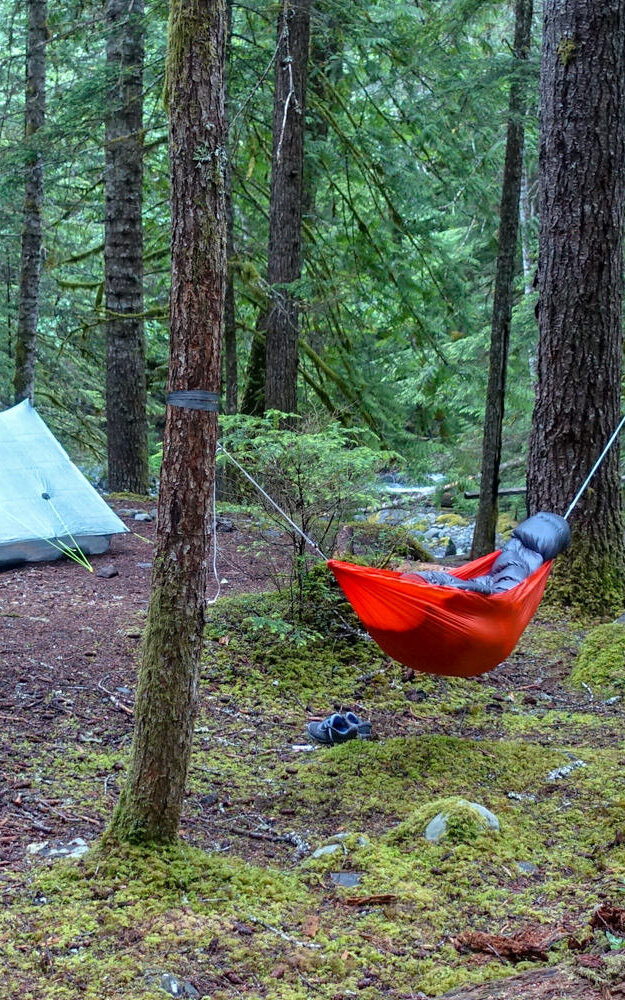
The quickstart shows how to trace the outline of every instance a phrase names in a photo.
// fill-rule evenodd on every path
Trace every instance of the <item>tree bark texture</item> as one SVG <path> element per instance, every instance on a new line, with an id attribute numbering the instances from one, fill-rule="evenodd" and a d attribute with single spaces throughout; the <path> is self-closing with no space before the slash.
<path id="1" fill-rule="evenodd" d="M 273 130 L 273 143 L 268 254 L 268 278 L 272 299 L 264 325 L 266 332 L 265 407 L 293 413 L 297 411 L 297 374 L 299 319 L 298 300 L 288 286 L 300 277 L 302 250 L 301 238 L 306 87 L 309 44 L 311 0 L 283 0 L 278 23 Z"/>
<path id="2" fill-rule="evenodd" d="M 225 414 L 236 414 L 238 407 L 238 374 L 237 341 L 234 278 L 232 263 L 234 256 L 234 210 L 233 205 L 231 149 L 229 143 L 226 167 L 226 184 L 227 250 L 228 268 L 225 301 L 224 334 L 225 380 Z M 226 46 L 228 65 L 230 60 L 232 28 L 232 0 L 227 0 L 227 41 Z M 226 91 L 226 108 L 228 108 L 228 95 Z"/>
<path id="3" fill-rule="evenodd" d="M 519 68 L 522 61 L 527 61 L 530 48 L 533 0 L 516 0 L 514 50 L 517 66 L 510 87 L 508 125 L 500 211 L 499 240 L 491 332 L 488 382 L 485 413 L 479 503 L 471 553 L 472 559 L 486 554 L 494 550 L 498 510 L 499 468 L 501 459 L 502 433 L 505 402 L 506 376 L 508 359 L 519 224 L 519 209 L 523 161 L 524 125 L 527 83 Z"/>
<path id="4" fill-rule="evenodd" d="M 625 0 L 545 0 L 541 83 L 539 301 L 538 381 L 528 461 L 528 505 L 530 513 L 543 509 L 563 514 L 619 420 L 622 353 L 623 232 L 625 193 Z M 567 603 L 583 604 L 587 610 L 605 611 L 619 604 L 623 594 L 623 537 L 618 448 L 612 448 L 572 516 L 573 538 L 570 554 L 557 562 L 553 593 Z"/>
<path id="5" fill-rule="evenodd" d="M 46 56 L 47 28 L 47 0 L 28 0 L 28 30 L 26 54 L 25 145 L 26 152 L 23 224 L 21 239 L 21 262 L 19 308 L 16 345 L 14 381 L 14 395 L 16 403 L 24 399 L 33 401 L 39 304 L 39 290 L 42 264 L 43 242 L 42 214 L 44 190 L 44 166 L 39 134 L 45 122 Z"/>
<path id="6" fill-rule="evenodd" d="M 107 69 L 110 81 L 109 112 L 106 124 L 105 181 L 105 292 L 107 359 L 106 398 L 109 490 L 145 494 L 148 488 L 148 459 L 143 301 L 143 233 L 142 226 L 143 124 L 144 0 L 107 0 Z"/>
<path id="7" fill-rule="evenodd" d="M 119 840 L 170 842 L 177 838 L 197 708 L 214 483 L 217 413 L 169 406 L 166 419 L 152 586 L 137 695 L 135 730 L 128 778 L 110 829 Z M 169 46 L 166 89 L 170 120 L 169 142 L 171 178 L 172 249 L 170 361 L 169 390 L 219 390 L 226 274 L 224 61 L 226 16 L 224 0 L 174 0 L 170 9 Z"/>

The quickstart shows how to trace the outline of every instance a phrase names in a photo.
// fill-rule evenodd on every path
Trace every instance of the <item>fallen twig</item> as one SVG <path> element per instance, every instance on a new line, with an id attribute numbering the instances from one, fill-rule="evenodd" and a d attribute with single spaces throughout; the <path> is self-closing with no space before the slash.
<path id="1" fill-rule="evenodd" d="M 93 825 L 100 826 L 99 821 L 83 815 L 75 816 L 71 816 L 64 813 L 45 800 L 38 800 L 37 803 L 38 807 L 49 811 L 60 817 L 63 821 L 76 823 L 82 821 Z"/>
<path id="2" fill-rule="evenodd" d="M 107 695 L 115 707 L 121 710 L 130 716 L 133 716 L 134 712 L 132 708 L 129 707 L 122 702 L 108 689 L 104 685 L 102 681 L 98 681 L 98 688 Z"/>
<path id="3" fill-rule="evenodd" d="M 349 906 L 354 906 L 358 907 L 368 905 L 384 905 L 392 903 L 397 900 L 397 896 L 390 893 L 382 893 L 365 896 L 355 896 L 345 897 L 340 900 L 342 904 Z"/>
<path id="4" fill-rule="evenodd" d="M 12 814 L 15 818 L 20 819 L 22 815 L 29 819 L 31 826 L 44 833 L 50 834 L 54 833 L 52 829 L 36 819 L 31 813 L 23 809 L 21 814 Z"/>
<path id="5" fill-rule="evenodd" d="M 269 924 L 262 920 L 251 915 L 247 914 L 245 918 L 252 923 L 257 924 L 277 935 L 284 940 L 299 947 L 306 948 L 313 950 L 321 950 L 321 945 L 310 942 L 304 942 Z"/>
<path id="6" fill-rule="evenodd" d="M 298 852 L 305 854 L 309 852 L 310 848 L 305 839 L 300 835 L 294 832 L 283 834 L 271 832 L 267 832 L 255 831 L 243 828 L 232 826 L 228 828 L 230 832 L 248 837 L 252 839 L 274 842 L 280 842 L 289 843 L 296 847 Z"/>

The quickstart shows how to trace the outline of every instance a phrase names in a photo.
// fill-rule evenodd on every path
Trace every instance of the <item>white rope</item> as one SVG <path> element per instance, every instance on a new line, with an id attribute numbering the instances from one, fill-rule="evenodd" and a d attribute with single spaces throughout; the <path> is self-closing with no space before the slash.
<path id="1" fill-rule="evenodd" d="M 290 525 L 315 551 L 320 557 L 327 561 L 327 557 L 320 548 L 289 516 L 269 495 L 263 488 L 240 464 L 219 442 L 216 448 L 223 453 L 239 470 L 247 479 L 260 493 Z"/>
<path id="2" fill-rule="evenodd" d="M 219 597 L 221 592 L 221 582 L 217 566 L 217 523 L 216 500 L 216 477 L 214 474 L 213 479 L 213 499 L 212 538 L 212 565 L 213 573 L 217 586 L 216 592 L 212 598 L 206 600 L 206 605 L 211 605 L 215 604 Z"/>
<path id="3" fill-rule="evenodd" d="M 613 433 L 605 447 L 569 507 L 564 517 L 567 520 L 585 491 L 601 463 L 616 439 L 620 431 L 625 424 L 625 416 L 624 416 Z"/>

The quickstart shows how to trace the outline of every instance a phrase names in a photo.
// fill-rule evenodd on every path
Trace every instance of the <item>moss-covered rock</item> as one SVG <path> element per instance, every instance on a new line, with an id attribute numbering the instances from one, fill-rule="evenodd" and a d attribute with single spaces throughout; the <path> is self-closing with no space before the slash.
<path id="1" fill-rule="evenodd" d="M 390 844 L 415 846 L 415 842 L 424 838 L 434 843 L 444 839 L 454 843 L 470 844 L 484 833 L 491 833 L 499 831 L 499 822 L 495 816 L 483 806 L 459 797 L 451 797 L 436 800 L 422 806 L 413 812 L 386 836 Z"/>
<path id="2" fill-rule="evenodd" d="M 579 689 L 586 684 L 595 693 L 606 697 L 622 693 L 625 688 L 625 626 L 618 624 L 604 624 L 590 630 L 583 642 L 570 675 L 571 684 Z"/>
<path id="3" fill-rule="evenodd" d="M 435 524 L 450 527 L 462 527 L 466 526 L 470 523 L 469 520 L 458 514 L 454 513 L 445 513 L 438 516 L 435 521 Z"/>
<path id="4" fill-rule="evenodd" d="M 517 526 L 518 522 L 511 512 L 505 511 L 499 513 L 496 528 L 497 534 L 508 540 L 514 528 Z"/>

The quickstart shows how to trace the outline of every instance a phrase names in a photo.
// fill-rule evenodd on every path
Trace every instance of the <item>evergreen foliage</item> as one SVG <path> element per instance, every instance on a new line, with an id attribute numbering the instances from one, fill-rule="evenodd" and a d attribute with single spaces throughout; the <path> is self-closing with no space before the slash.
<path id="1" fill-rule="evenodd" d="M 513 66 L 511 9 L 500 4 L 461 0 L 427 4 L 324 0 L 314 4 L 306 140 L 303 272 L 288 288 L 300 301 L 301 334 L 299 408 L 305 415 L 320 402 L 344 425 L 368 426 L 387 444 L 401 451 L 415 468 L 449 467 L 450 454 L 472 474 L 478 467 L 508 93 Z M 36 405 L 76 456 L 96 471 L 105 465 L 104 379 L 106 318 L 103 306 L 103 149 L 107 91 L 105 11 L 101 5 L 66 2 L 49 9 L 47 121 L 40 141 L 46 149 L 45 254 L 41 288 Z M 269 295 L 265 284 L 276 12 L 262 4 L 233 5 L 229 108 L 234 210 L 234 276 L 240 369 L 243 373 L 257 317 Z M 166 134 L 163 95 L 167 5 L 154 0 L 146 5 L 144 225 L 148 409 L 153 454 L 162 433 L 166 371 L 169 228 Z M 15 342 L 22 168 L 28 152 L 23 140 L 25 20 L 22 5 L 2 0 L 0 84 L 0 212 L 2 293 L 0 304 L 0 404 L 10 404 Z M 528 430 L 535 332 L 530 305 L 520 279 L 512 335 L 509 415 L 504 437 L 504 458 L 516 453 Z M 527 164 L 530 196 L 533 192 L 536 129 L 534 98 L 528 123 Z M 536 95 L 536 65 L 532 62 L 528 87 Z M 535 255 L 530 211 L 529 255 Z"/>

